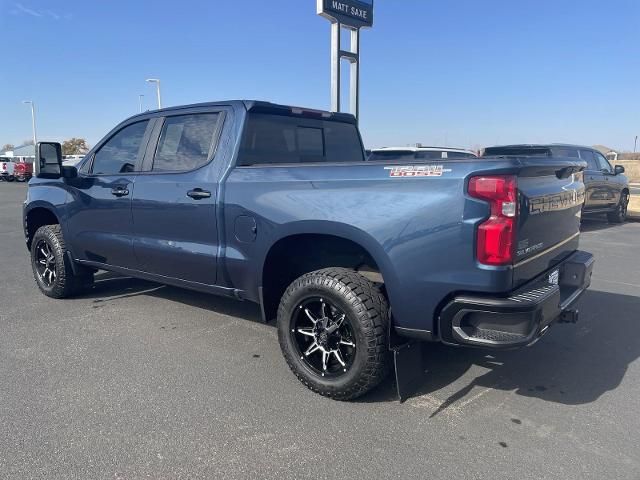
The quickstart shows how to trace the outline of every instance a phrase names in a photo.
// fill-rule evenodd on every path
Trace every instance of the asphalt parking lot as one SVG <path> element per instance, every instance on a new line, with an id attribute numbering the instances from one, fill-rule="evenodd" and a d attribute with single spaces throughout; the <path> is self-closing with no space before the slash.
<path id="1" fill-rule="evenodd" d="M 0 478 L 76 478 L 87 479 L 162 478 L 341 478 L 640 479 L 640 258 L 639 254 L 640 222 L 612 226 L 601 220 L 586 221 L 581 246 L 598 257 L 591 290 L 580 300 L 581 321 L 576 325 L 557 325 L 534 347 L 516 351 L 491 353 L 429 345 L 423 352 L 425 371 L 418 394 L 402 405 L 394 400 L 392 381 L 357 402 L 343 403 L 322 398 L 305 389 L 289 371 L 279 351 L 274 326 L 260 324 L 256 306 L 136 280 L 101 274 L 94 290 L 81 298 L 57 302 L 40 295 L 34 284 L 23 239 L 20 216 L 26 185 L 1 183 L 0 198 Z"/>

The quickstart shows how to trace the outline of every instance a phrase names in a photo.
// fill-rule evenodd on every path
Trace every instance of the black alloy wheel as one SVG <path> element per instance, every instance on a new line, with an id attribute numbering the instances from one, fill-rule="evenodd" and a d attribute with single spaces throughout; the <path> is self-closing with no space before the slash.
<path id="1" fill-rule="evenodd" d="M 331 267 L 304 274 L 292 282 L 282 296 L 279 307 L 277 324 L 279 341 L 283 355 L 292 371 L 303 384 L 313 391 L 325 396 L 340 400 L 352 400 L 375 388 L 385 377 L 390 369 L 390 353 L 388 349 L 388 323 L 390 317 L 388 303 L 380 287 L 353 270 L 340 267 Z"/>
<path id="2" fill-rule="evenodd" d="M 57 278 L 57 268 L 55 255 L 52 246 L 44 239 L 40 239 L 36 245 L 35 249 L 34 268 L 41 281 L 45 286 L 51 288 L 54 284 Z"/>
<path id="3" fill-rule="evenodd" d="M 290 334 L 295 345 L 300 358 L 308 369 L 323 377 L 338 377 L 347 373 L 353 364 L 356 348 L 356 342 L 351 325 L 351 322 L 343 311 L 328 300 L 320 297 L 312 296 L 302 300 L 292 312 Z"/>

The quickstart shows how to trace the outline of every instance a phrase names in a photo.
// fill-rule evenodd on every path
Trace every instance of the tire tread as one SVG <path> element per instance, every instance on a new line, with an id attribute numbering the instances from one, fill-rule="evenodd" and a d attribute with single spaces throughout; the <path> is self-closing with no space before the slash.
<path id="1" fill-rule="evenodd" d="M 377 386 L 388 374 L 390 367 L 388 345 L 388 320 L 389 312 L 387 300 L 377 286 L 354 270 L 340 267 L 331 267 L 307 273 L 295 280 L 286 291 L 281 300 L 278 315 L 279 320 L 285 315 L 284 308 L 290 296 L 300 288 L 308 286 L 323 286 L 341 293 L 344 297 L 356 310 L 360 305 L 365 308 L 357 313 L 367 341 L 366 349 L 368 353 L 365 370 L 358 379 L 346 388 L 340 390 L 320 388 L 301 374 L 291 353 L 286 348 L 282 348 L 285 359 L 291 369 L 300 381 L 308 388 L 316 393 L 340 400 L 350 400 L 360 396 Z M 282 347 L 283 339 L 279 338 Z"/>

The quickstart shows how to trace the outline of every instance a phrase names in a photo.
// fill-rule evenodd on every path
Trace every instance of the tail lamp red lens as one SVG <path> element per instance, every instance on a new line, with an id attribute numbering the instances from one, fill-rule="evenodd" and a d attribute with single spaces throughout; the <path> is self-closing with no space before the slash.
<path id="1" fill-rule="evenodd" d="M 488 265 L 507 265 L 512 263 L 516 231 L 517 203 L 517 181 L 515 176 L 502 175 L 498 176 L 484 176 L 472 177 L 469 182 L 468 193 L 472 197 L 487 201 L 490 206 L 490 218 L 478 226 L 477 234 L 477 258 L 480 263 Z"/>

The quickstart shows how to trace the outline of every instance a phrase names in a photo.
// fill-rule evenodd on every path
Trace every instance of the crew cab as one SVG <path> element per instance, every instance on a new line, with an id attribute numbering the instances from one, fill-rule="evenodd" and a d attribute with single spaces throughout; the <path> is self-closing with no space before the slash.
<path id="1" fill-rule="evenodd" d="M 584 160 L 587 165 L 584 175 L 584 181 L 586 190 L 583 214 L 594 214 L 605 213 L 611 223 L 622 223 L 626 220 L 630 194 L 628 178 L 623 174 L 625 170 L 622 165 L 612 166 L 607 158 L 598 150 L 590 147 L 564 144 L 540 145 L 532 145 L 512 145 L 485 148 L 484 155 L 489 156 L 532 155 L 563 157 Z"/>
<path id="2" fill-rule="evenodd" d="M 367 392 L 383 380 L 391 368 L 398 339 L 430 341 L 462 346 L 510 348 L 532 344 L 556 321 L 575 321 L 574 301 L 589 285 L 594 260 L 591 254 L 578 250 L 580 213 L 584 195 L 583 160 L 557 157 L 453 158 L 365 161 L 363 145 L 353 116 L 255 101 L 230 101 L 169 108 L 135 115 L 118 125 L 95 146 L 78 166 L 64 166 L 59 143 L 37 144 L 36 177 L 30 182 L 24 208 L 24 230 L 35 280 L 42 294 L 61 299 L 90 289 L 96 270 L 104 270 L 260 304 L 264 321 L 275 319 L 282 353 L 294 374 L 311 390 L 336 399 L 352 399 Z"/>

